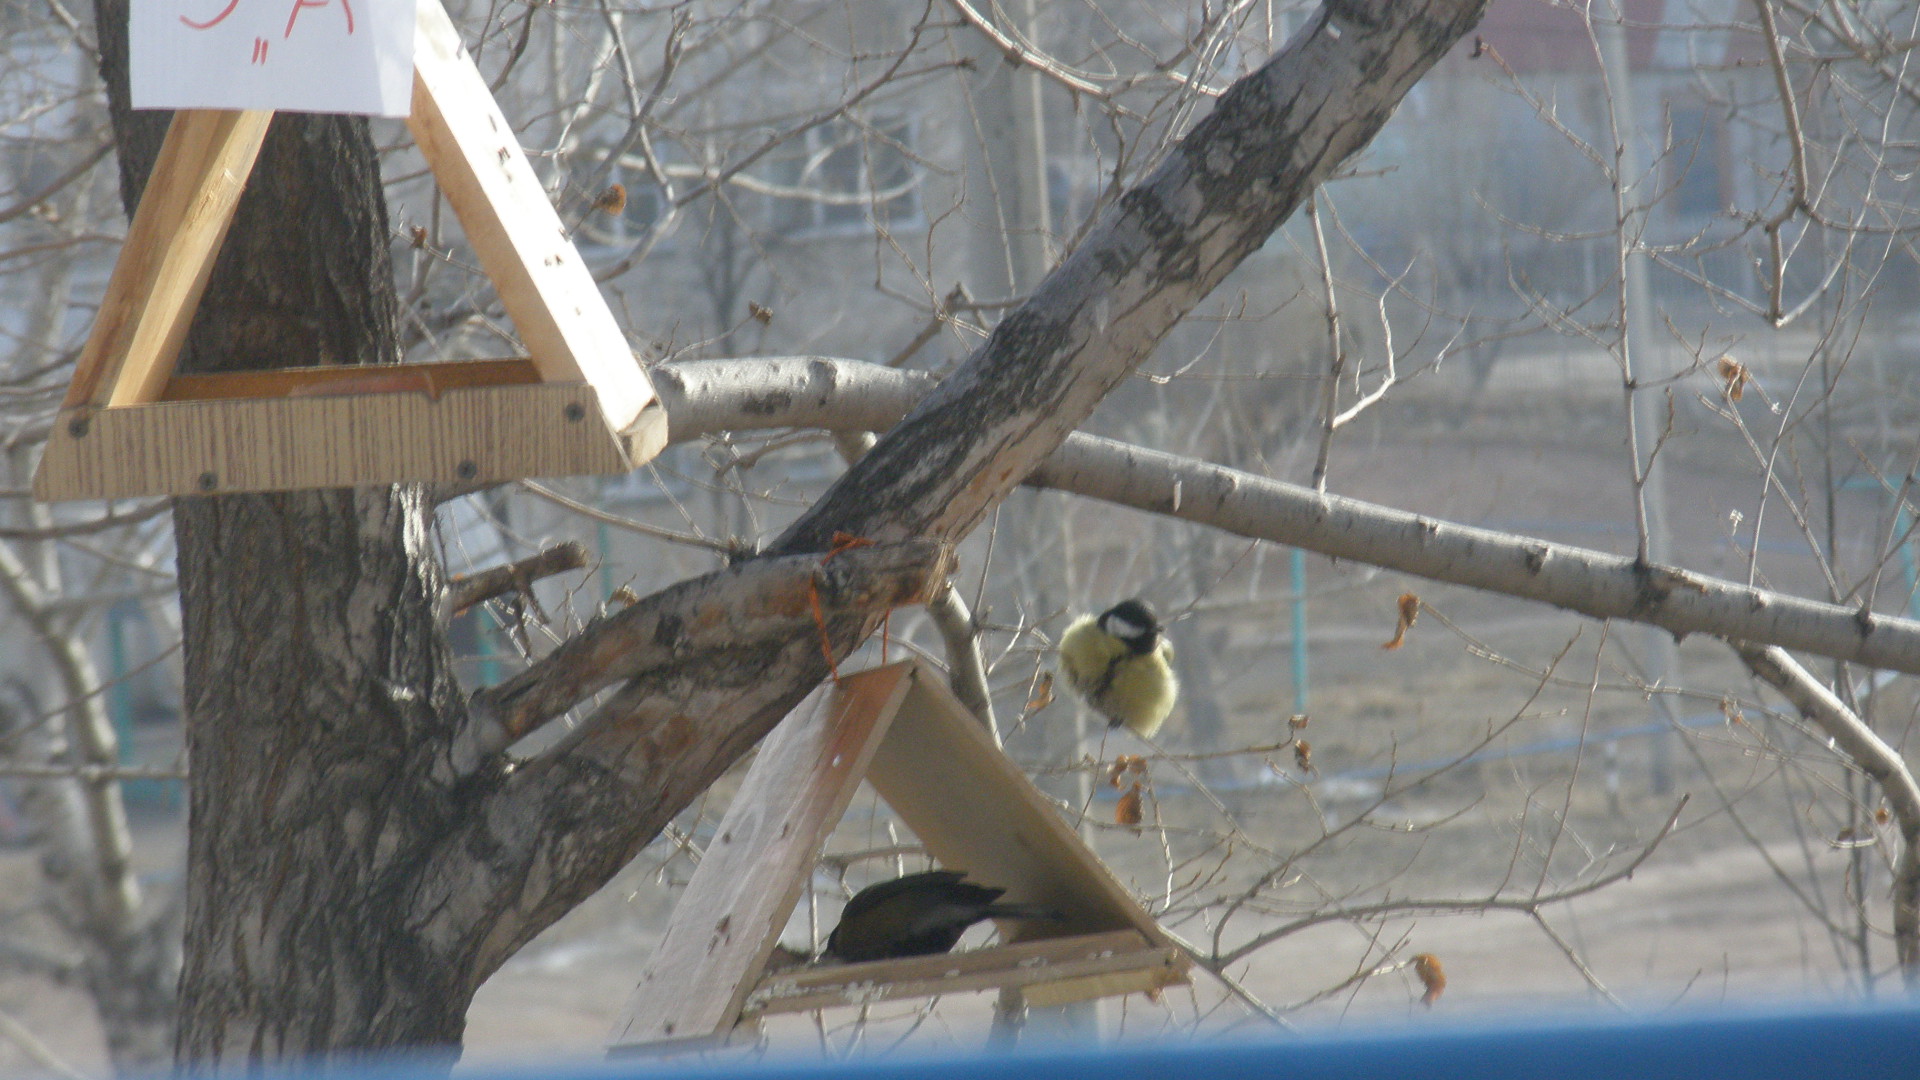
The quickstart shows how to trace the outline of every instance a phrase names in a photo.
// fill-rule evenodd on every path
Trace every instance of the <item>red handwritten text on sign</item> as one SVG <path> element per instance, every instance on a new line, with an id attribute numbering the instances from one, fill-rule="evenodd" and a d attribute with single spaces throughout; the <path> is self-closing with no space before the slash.
<path id="1" fill-rule="evenodd" d="M 410 101 L 414 0 L 132 0 L 133 87 L 135 108 L 257 108 L 404 116 Z"/>

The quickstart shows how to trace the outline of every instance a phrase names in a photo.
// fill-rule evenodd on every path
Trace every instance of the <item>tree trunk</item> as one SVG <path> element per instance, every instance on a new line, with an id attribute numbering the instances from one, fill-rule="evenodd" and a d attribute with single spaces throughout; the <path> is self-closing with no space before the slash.
<path id="1" fill-rule="evenodd" d="M 175 517 L 184 637 L 187 741 L 192 761 L 184 970 L 176 1052 L 181 1060 L 277 1058 L 361 1047 L 458 1043 L 471 990 L 459 972 L 425 953 L 410 927 L 397 920 L 416 862 L 468 794 L 422 781 L 462 709 L 444 642 L 432 620 L 440 573 L 427 548 L 431 509 L 417 486 L 177 499 Z M 385 208 L 372 144 L 363 119 L 285 114 L 275 118 L 182 355 L 182 371 L 390 362 L 397 358 L 396 311 Z M 129 214 L 145 186 L 168 115 L 129 111 L 125 0 L 98 0 L 97 20 Z"/>

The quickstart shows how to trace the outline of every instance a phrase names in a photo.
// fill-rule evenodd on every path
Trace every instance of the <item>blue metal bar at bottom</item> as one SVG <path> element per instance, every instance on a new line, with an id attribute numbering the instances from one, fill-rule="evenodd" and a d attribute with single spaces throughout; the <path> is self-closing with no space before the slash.
<path id="1" fill-rule="evenodd" d="M 1416 1024 L 1399 1028 L 1319 1033 L 1258 1041 L 1128 1043 L 1094 1049 L 1051 1047 L 1009 1053 L 895 1057 L 836 1061 L 773 1060 L 720 1066 L 649 1060 L 526 1069 L 462 1068 L 459 1080 L 611 1080 L 625 1077 L 670 1080 L 1241 1080 L 1276 1077 L 1288 1080 L 1913 1080 L 1920 1076 L 1920 1005 L 1903 1004 L 1842 1009 L 1756 1009 L 1739 1013 L 1677 1014 L 1649 1018 L 1565 1019 L 1527 1023 Z M 400 1080 L 434 1075 L 430 1068 L 397 1064 L 327 1071 L 327 1075 Z"/>

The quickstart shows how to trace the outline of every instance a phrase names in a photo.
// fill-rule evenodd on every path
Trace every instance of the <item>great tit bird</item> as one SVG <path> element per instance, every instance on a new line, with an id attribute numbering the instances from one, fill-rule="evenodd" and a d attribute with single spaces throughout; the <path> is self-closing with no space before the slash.
<path id="1" fill-rule="evenodd" d="M 933 870 L 877 883 L 858 892 L 845 906 L 839 923 L 829 936 L 823 956 L 850 962 L 940 954 L 950 951 L 969 927 L 988 918 L 1063 920 L 1063 914 L 1039 905 L 996 902 L 1006 889 L 963 882 L 965 871 Z"/>
<path id="2" fill-rule="evenodd" d="M 1173 708 L 1179 690 L 1171 664 L 1173 653 L 1152 610 L 1139 599 L 1128 599 L 1096 616 L 1082 616 L 1068 627 L 1058 643 L 1058 653 L 1069 685 L 1095 710 L 1108 718 L 1111 727 L 1124 725 L 1143 738 L 1152 738 Z"/>

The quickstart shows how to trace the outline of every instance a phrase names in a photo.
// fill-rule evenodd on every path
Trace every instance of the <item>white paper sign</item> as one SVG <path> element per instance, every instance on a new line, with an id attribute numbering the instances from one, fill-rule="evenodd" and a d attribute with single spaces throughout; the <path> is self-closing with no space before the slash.
<path id="1" fill-rule="evenodd" d="M 411 105 L 416 0 L 132 0 L 130 18 L 132 103 L 135 108 L 260 109 L 405 117 Z"/>

